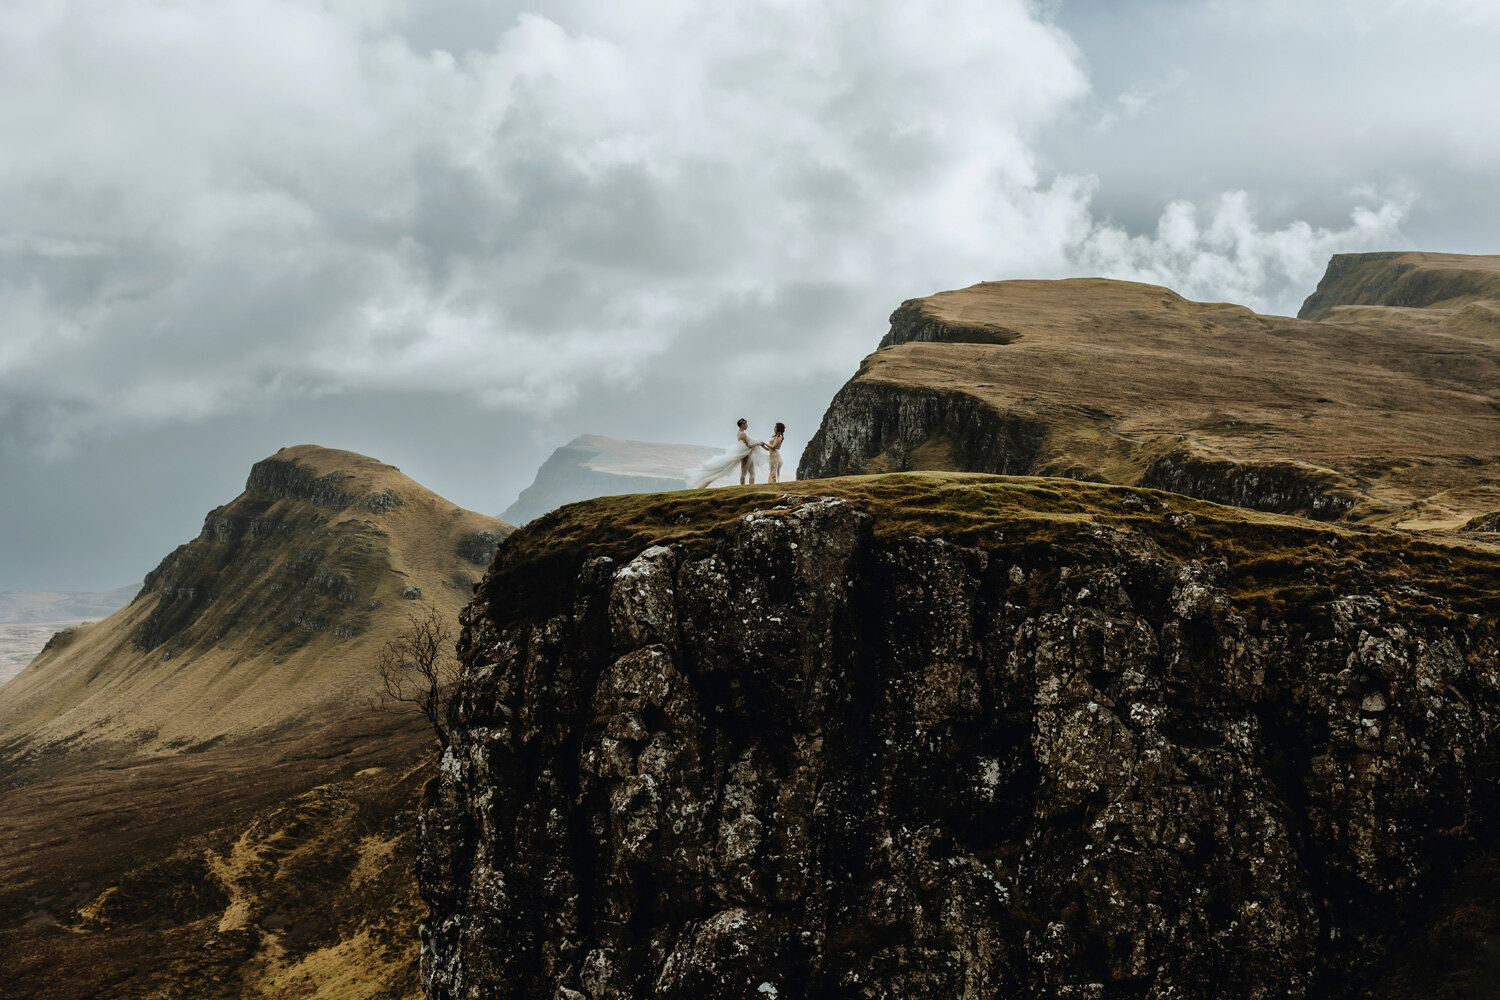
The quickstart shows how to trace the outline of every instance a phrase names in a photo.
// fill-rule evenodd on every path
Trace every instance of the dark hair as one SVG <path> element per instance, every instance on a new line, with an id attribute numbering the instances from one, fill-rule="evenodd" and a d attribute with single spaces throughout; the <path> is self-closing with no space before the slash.
<path id="1" fill-rule="evenodd" d="M 785 424 L 781 422 L 776 422 L 774 429 L 777 434 L 784 434 L 785 430 Z"/>
<path id="2" fill-rule="evenodd" d="M 746 419 L 742 417 L 736 421 L 736 427 L 744 428 L 749 423 Z"/>

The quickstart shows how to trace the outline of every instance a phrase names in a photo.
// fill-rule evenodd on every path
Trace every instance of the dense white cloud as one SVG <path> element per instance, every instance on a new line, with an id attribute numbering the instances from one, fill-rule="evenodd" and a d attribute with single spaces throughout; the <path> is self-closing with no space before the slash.
<path id="1" fill-rule="evenodd" d="M 593 378 L 628 379 L 661 358 L 745 297 L 776 301 L 790 285 L 811 281 L 878 297 L 991 275 L 1037 260 L 1059 262 L 1058 223 L 1076 228 L 1081 185 L 1039 182 L 1027 138 L 1087 89 L 1075 47 L 1022 3 L 898 4 L 656 3 L 556 19 L 525 13 L 461 51 L 419 50 L 400 32 L 414 12 L 395 2 L 373 7 L 256 0 L 194 5 L 137 0 L 95 8 L 38 0 L 7 5 L 0 19 L 0 140 L 19 153 L 0 164 L 0 315 L 7 346 L 0 359 L 5 426 L 12 437 L 52 447 L 127 424 L 193 417 L 275 394 L 397 388 L 464 390 L 487 402 L 547 408 L 565 405 Z M 755 335 L 797 343 L 794 315 Z M 729 352 L 746 330 L 721 330 Z"/>
<path id="2" fill-rule="evenodd" d="M 931 4 L 758 2 L 594 5 L 465 22 L 468 9 L 452 3 L 446 50 L 423 43 L 412 23 L 442 6 L 239 0 L 202 4 L 132 0 L 102 6 L 19 0 L 0 11 L 0 139 L 13 154 L 0 161 L 0 426 L 11 441 L 58 453 L 99 434 L 322 394 L 401 389 L 468 393 L 478 404 L 557 413 L 601 383 L 697 382 L 791 366 L 842 373 L 877 335 L 879 318 L 900 298 L 983 279 L 1096 270 L 1179 284 L 1186 293 L 1264 303 L 1306 279 L 1325 252 L 1390 237 L 1400 212 L 1388 204 L 1342 231 L 1259 228 L 1241 196 L 1225 196 L 1200 232 L 1185 206 L 1170 206 L 1157 237 L 1135 236 L 1091 216 L 1092 175 L 1043 173 L 1033 139 L 1089 94 L 1081 53 L 1064 33 L 1023 0 Z M 1157 92 L 1147 87 L 1115 101 L 1116 114 L 1134 114 Z"/>
<path id="3" fill-rule="evenodd" d="M 1257 222 L 1246 191 L 1232 191 L 1220 197 L 1201 222 L 1199 209 L 1189 201 L 1171 202 L 1159 219 L 1155 235 L 1132 235 L 1115 225 L 1098 225 L 1075 252 L 1075 260 L 1093 274 L 1165 285 L 1192 299 L 1236 302 L 1263 312 L 1295 314 L 1301 300 L 1316 283 L 1332 254 L 1389 247 L 1398 237 L 1407 206 L 1399 199 L 1384 199 L 1374 207 L 1362 205 L 1353 210 L 1349 225 L 1342 229 L 1316 228 L 1301 220 L 1270 231 Z"/>
<path id="4" fill-rule="evenodd" d="M 1189 295 L 1290 312 L 1311 289 L 1327 253 L 1380 247 L 1495 252 L 1500 133 L 1487 127 L 1500 79 L 1500 8 L 1486 0 L 963 0 L 956 2 L 545 0 L 7 0 L 0 10 L 0 511 L 0 586 L 106 587 L 138 575 L 233 491 L 247 464 L 284 444 L 308 440 L 375 453 L 476 509 L 502 510 L 550 450 L 579 432 L 713 443 L 728 413 L 788 421 L 796 448 L 903 298 L 984 279 L 1100 273 L 1168 284 Z"/>

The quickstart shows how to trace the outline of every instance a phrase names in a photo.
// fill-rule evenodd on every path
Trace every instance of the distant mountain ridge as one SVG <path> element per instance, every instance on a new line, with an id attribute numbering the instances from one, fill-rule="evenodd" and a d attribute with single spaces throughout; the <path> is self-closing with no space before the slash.
<path id="1" fill-rule="evenodd" d="M 128 604 L 140 589 L 141 584 L 137 583 L 100 592 L 0 591 L 0 625 L 57 622 L 106 617 Z"/>
<path id="2" fill-rule="evenodd" d="M 684 471 L 722 450 L 704 446 L 627 440 L 598 435 L 583 435 L 556 449 L 539 469 L 533 482 L 501 516 L 505 521 L 520 525 L 565 504 L 606 495 L 671 491 L 684 488 Z"/>

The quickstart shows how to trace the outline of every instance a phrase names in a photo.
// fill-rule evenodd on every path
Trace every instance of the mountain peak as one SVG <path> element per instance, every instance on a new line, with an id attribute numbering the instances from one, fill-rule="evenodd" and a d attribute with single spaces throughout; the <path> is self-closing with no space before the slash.
<path id="1" fill-rule="evenodd" d="M 501 516 L 510 523 L 521 524 L 564 504 L 605 495 L 667 491 L 684 488 L 684 471 L 720 450 L 705 446 L 628 440 L 599 435 L 581 435 L 555 450 L 538 471 L 534 481 Z"/>
<path id="2" fill-rule="evenodd" d="M 404 502 L 403 492 L 410 493 L 414 489 L 428 492 L 400 472 L 398 468 L 354 452 L 303 444 L 280 449 L 273 455 L 254 464 L 246 482 L 246 491 L 275 499 L 293 498 L 337 510 L 357 505 L 382 513 Z"/>
<path id="3" fill-rule="evenodd" d="M 0 727 L 7 737 L 26 736 L 43 740 L 109 738 L 167 749 L 361 710 L 373 683 L 373 655 L 419 603 L 456 616 L 511 525 L 458 507 L 405 476 L 397 468 L 353 452 L 298 444 L 254 464 L 241 495 L 208 513 L 201 533 L 162 559 L 131 604 L 98 624 L 81 628 L 69 643 L 45 651 L 0 692 Z"/>

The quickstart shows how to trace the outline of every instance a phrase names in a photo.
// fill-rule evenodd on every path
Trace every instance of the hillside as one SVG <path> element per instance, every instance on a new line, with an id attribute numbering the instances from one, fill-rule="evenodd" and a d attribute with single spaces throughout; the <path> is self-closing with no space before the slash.
<path id="1" fill-rule="evenodd" d="M 81 998 L 415 997 L 417 898 L 411 876 L 417 795 L 434 763 L 435 739 L 421 716 L 376 705 L 375 655 L 410 614 L 432 606 L 454 622 L 510 525 L 457 507 L 388 466 L 360 455 L 305 445 L 283 449 L 252 468 L 242 495 L 207 514 L 201 534 L 164 558 L 129 605 L 99 623 L 64 631 L 0 695 L 0 988 L 0 995 L 52 1000 Z"/>
<path id="2" fill-rule="evenodd" d="M 1258 315 L 1238 305 L 1191 302 L 1162 287 L 1101 279 L 991 282 L 906 302 L 892 315 L 890 332 L 835 398 L 801 459 L 798 478 L 915 469 L 1058 475 L 1158 488 L 1256 509 L 1406 527 L 1460 530 L 1500 507 L 1500 341 L 1462 336 L 1382 312 L 1380 319 L 1310 320 Z M 1478 273 L 1487 276 L 1490 258 L 1479 258 Z"/>
<path id="3" fill-rule="evenodd" d="M 1471 542 L 1226 507 L 1160 492 L 1055 479 L 909 473 L 592 501 L 564 508 L 516 532 L 466 611 L 459 718 L 423 817 L 419 878 L 426 903 L 423 974 L 429 1000 L 475 997 L 810 997 L 1311 1000 L 1492 997 L 1500 983 L 1487 959 L 1500 935 L 1500 757 L 1492 721 L 1500 712 L 1500 553 Z"/>
<path id="4" fill-rule="evenodd" d="M 510 523 L 523 524 L 564 504 L 606 495 L 668 491 L 683 488 L 684 471 L 722 450 L 703 446 L 633 441 L 597 435 L 583 435 L 556 450 L 539 469 L 533 482 L 501 516 Z"/>
<path id="5" fill-rule="evenodd" d="M 355 454 L 305 445 L 286 449 L 254 465 L 241 496 L 209 513 L 199 536 L 168 555 L 149 575 L 134 601 L 106 620 L 66 631 L 0 692 L 0 740 L 29 746 L 117 741 L 155 751 L 182 749 L 230 737 L 342 717 L 360 709 L 373 680 L 373 656 L 410 611 L 428 603 L 453 616 L 468 598 L 509 524 L 456 507 L 384 464 Z"/>
<path id="6" fill-rule="evenodd" d="M 1418 327 L 1434 332 L 1486 339 L 1500 339 L 1500 255 L 1478 256 L 1409 252 L 1342 254 L 1333 257 L 1319 286 L 1299 310 L 1299 318 L 1322 320 L 1385 322 Z"/>

